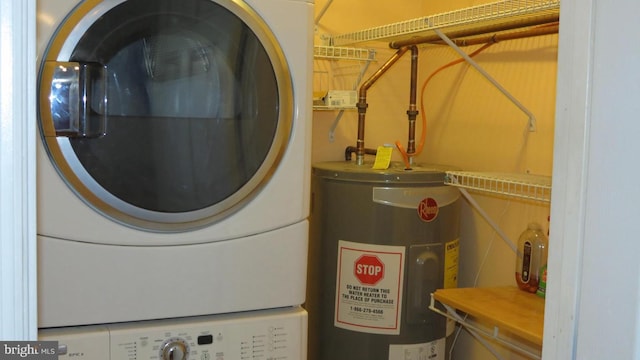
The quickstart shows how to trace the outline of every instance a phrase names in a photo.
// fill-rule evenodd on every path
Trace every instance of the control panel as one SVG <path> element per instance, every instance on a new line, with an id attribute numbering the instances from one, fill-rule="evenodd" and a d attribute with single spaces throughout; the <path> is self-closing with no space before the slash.
<path id="1" fill-rule="evenodd" d="M 272 360 L 297 360 L 306 358 L 307 314 L 302 308 L 292 308 L 256 311 L 234 314 L 208 316 L 117 324 L 102 325 L 98 327 L 81 327 L 61 329 L 40 330 L 39 335 L 40 340 L 58 341 L 60 350 L 64 353 L 59 358 L 103 360 Z"/>

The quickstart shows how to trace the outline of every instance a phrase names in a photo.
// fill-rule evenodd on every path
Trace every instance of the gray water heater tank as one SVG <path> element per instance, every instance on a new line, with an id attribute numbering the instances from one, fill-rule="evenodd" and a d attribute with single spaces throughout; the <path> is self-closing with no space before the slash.
<path id="1" fill-rule="evenodd" d="M 311 207 L 308 288 L 305 306 L 309 314 L 309 360 L 395 360 L 416 359 L 445 360 L 446 338 L 453 328 L 445 318 L 428 309 L 431 293 L 437 289 L 457 286 L 459 235 L 460 195 L 457 188 L 444 185 L 445 171 L 452 168 L 440 166 L 416 166 L 406 171 L 401 163 L 392 163 L 387 170 L 373 170 L 371 164 L 359 166 L 352 162 L 328 162 L 315 164 L 312 170 L 312 203 Z"/>

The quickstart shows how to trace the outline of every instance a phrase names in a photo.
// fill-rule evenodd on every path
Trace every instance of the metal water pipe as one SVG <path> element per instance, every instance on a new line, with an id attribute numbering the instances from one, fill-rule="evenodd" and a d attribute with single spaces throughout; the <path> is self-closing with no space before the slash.
<path id="1" fill-rule="evenodd" d="M 364 143 L 365 121 L 366 113 L 368 105 L 366 100 L 367 98 L 367 90 L 389 69 L 413 46 L 409 46 L 407 47 L 403 47 L 399 49 L 368 79 L 363 83 L 359 89 L 359 100 L 356 105 L 358 110 L 358 121 L 357 140 L 355 149 L 356 155 L 356 161 L 357 165 L 364 165 L 364 157 L 366 152 Z"/>

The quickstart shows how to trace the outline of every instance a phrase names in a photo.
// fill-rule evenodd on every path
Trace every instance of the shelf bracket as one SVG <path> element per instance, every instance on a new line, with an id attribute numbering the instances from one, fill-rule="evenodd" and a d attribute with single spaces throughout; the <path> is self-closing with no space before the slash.
<path id="1" fill-rule="evenodd" d="M 459 190 L 462 195 L 483 218 L 494 230 L 514 252 L 518 257 L 522 257 L 522 255 L 514 241 L 511 240 L 502 230 L 490 217 L 475 200 L 465 189 L 460 188 Z"/>
<path id="2" fill-rule="evenodd" d="M 329 142 L 332 143 L 335 141 L 335 131 L 344 113 L 344 110 L 340 110 L 330 128 L 329 133 Z"/>
<path id="3" fill-rule="evenodd" d="M 463 196 L 482 217 L 494 230 L 514 252 L 520 257 L 523 255 L 519 253 L 517 246 L 502 230 L 490 217 L 475 200 L 464 188 L 459 188 L 460 192 Z M 449 179 L 453 184 L 457 184 L 457 178 L 453 177 Z"/>
<path id="4" fill-rule="evenodd" d="M 530 111 L 511 94 L 497 81 L 478 64 L 467 54 L 461 49 L 448 37 L 444 33 L 438 29 L 434 29 L 435 33 L 448 45 L 455 51 L 468 63 L 472 66 L 490 82 L 500 91 L 515 105 L 528 116 L 529 122 L 528 127 L 530 132 L 536 132 L 536 120 L 534 114 Z"/>
<path id="5" fill-rule="evenodd" d="M 464 318 L 459 315 L 455 309 L 448 305 L 441 303 L 440 304 L 445 308 L 446 312 L 439 309 L 434 305 L 436 301 L 431 293 L 431 299 L 429 309 L 443 316 L 456 322 L 462 326 L 478 341 L 488 350 L 493 354 L 495 358 L 500 360 L 504 359 L 500 355 L 494 348 L 485 338 L 495 341 L 532 359 L 541 359 L 541 355 L 535 353 L 528 349 L 513 343 L 510 341 L 499 336 L 499 328 L 495 325 L 492 332 L 486 330 L 472 324 Z"/>
<path id="6" fill-rule="evenodd" d="M 315 26 L 317 27 L 321 19 L 324 15 L 328 9 L 331 5 L 333 1 L 334 0 L 328 0 L 319 12 L 317 16 L 315 17 L 314 22 Z"/>

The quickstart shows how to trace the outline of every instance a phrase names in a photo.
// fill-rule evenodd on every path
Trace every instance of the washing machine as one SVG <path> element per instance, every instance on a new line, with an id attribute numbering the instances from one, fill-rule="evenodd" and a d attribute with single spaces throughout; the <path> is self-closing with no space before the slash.
<path id="1" fill-rule="evenodd" d="M 306 279 L 309 197 L 313 0 L 37 0 L 39 139 L 37 151 L 38 328 L 101 324 L 230 313 L 298 306 L 304 302 Z"/>
<path id="2" fill-rule="evenodd" d="M 300 308 L 289 307 L 251 312 L 156 320 L 45 329 L 39 332 L 39 341 L 52 341 L 51 347 L 56 350 L 57 359 L 124 360 L 154 359 L 159 360 L 184 360 L 189 359 L 212 360 L 245 360 L 254 359 L 275 360 L 306 360 L 306 343 L 307 313 Z"/>

